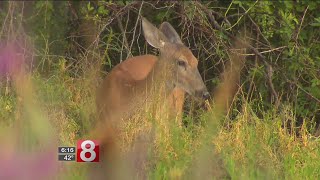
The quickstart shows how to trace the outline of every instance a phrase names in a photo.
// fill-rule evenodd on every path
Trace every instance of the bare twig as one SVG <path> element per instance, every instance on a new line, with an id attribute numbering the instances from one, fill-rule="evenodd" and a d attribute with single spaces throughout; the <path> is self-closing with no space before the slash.
<path id="1" fill-rule="evenodd" d="M 99 38 L 101 34 L 106 28 L 106 27 L 112 23 L 114 19 L 115 19 L 119 16 L 125 12 L 129 9 L 138 4 L 143 3 L 139 1 L 134 1 L 130 3 L 123 7 L 119 10 L 118 10 L 112 15 L 111 16 L 108 20 L 103 26 L 97 36 L 97 37 L 93 43 L 96 43 L 94 42 L 99 41 Z M 107 8 L 112 8 L 108 6 Z"/>
<path id="2" fill-rule="evenodd" d="M 320 99 L 319 99 L 311 94 L 311 93 L 306 90 L 297 83 L 288 79 L 288 82 L 294 85 L 304 92 L 305 93 L 310 97 L 319 103 L 320 103 Z"/>
<path id="3" fill-rule="evenodd" d="M 295 41 L 296 43 L 299 36 L 301 30 L 302 24 L 303 24 L 306 13 L 309 7 L 309 5 L 308 5 L 305 10 L 301 20 L 300 27 L 299 25 L 298 31 L 295 38 Z"/>
<path id="4" fill-rule="evenodd" d="M 234 36 L 230 33 L 228 32 L 219 25 L 212 14 L 212 10 L 209 9 L 205 7 L 200 3 L 199 2 L 195 2 L 195 5 L 201 9 L 208 15 L 209 19 L 215 28 L 227 35 L 230 38 L 235 41 L 239 41 L 240 44 L 245 47 L 251 50 L 256 55 L 257 55 L 264 64 L 265 66 L 266 75 L 268 79 L 268 84 L 272 94 L 275 99 L 275 104 L 277 108 L 279 104 L 278 94 L 275 89 L 272 81 L 273 69 L 271 65 L 267 62 L 265 57 L 255 48 L 254 47 L 243 40 Z"/>
<path id="5" fill-rule="evenodd" d="M 247 16 L 254 25 L 256 28 L 256 29 L 263 38 L 265 41 L 266 42 L 267 42 L 269 47 L 271 48 L 271 44 L 267 39 L 262 32 L 260 28 L 256 23 L 251 17 L 249 14 L 248 16 Z"/>
<path id="6" fill-rule="evenodd" d="M 123 47 L 125 47 L 127 51 L 127 54 L 131 54 L 129 48 L 129 46 L 128 41 L 126 37 L 126 33 L 123 27 L 122 23 L 120 19 L 120 17 L 115 18 L 117 19 L 117 22 L 120 29 L 123 35 L 122 48 L 123 50 Z M 122 50 L 121 49 L 120 59 L 120 63 L 122 60 Z"/>
<path id="7" fill-rule="evenodd" d="M 286 48 L 288 46 L 283 46 L 275 48 L 260 52 L 262 54 L 268 53 L 279 50 L 280 49 Z M 251 53 L 247 53 L 249 54 L 241 54 L 244 55 L 249 56 L 253 56 L 257 54 Z"/>
<path id="8" fill-rule="evenodd" d="M 139 18 L 141 14 L 141 10 L 143 5 L 143 3 L 142 1 L 139 9 L 137 18 L 134 29 L 133 34 L 133 39 L 134 39 L 136 32 L 137 26 L 138 26 Z M 129 49 L 131 57 L 132 56 L 131 51 L 133 44 L 134 40 L 133 41 L 132 39 Z M 127 59 L 129 55 L 129 54 L 128 54 Z"/>

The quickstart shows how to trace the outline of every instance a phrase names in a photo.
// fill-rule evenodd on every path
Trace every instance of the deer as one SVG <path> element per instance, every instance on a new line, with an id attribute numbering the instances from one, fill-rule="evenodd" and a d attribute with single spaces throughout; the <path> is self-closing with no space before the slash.
<path id="1" fill-rule="evenodd" d="M 156 94 L 160 96 L 162 101 L 166 101 L 172 110 L 174 115 L 181 116 L 186 93 L 200 100 L 205 100 L 209 99 L 210 95 L 200 74 L 198 68 L 198 61 L 189 48 L 185 46 L 177 33 L 170 23 L 164 22 L 157 28 L 145 18 L 141 16 L 142 22 L 142 27 L 144 36 L 148 44 L 160 51 L 159 56 L 149 54 L 132 57 L 123 61 L 112 69 L 106 76 L 97 92 L 96 103 L 98 113 L 100 121 L 108 125 L 107 126 L 99 125 L 101 134 L 108 132 L 111 133 L 111 129 L 115 128 L 119 122 L 131 116 L 136 112 L 138 108 L 143 106 L 146 102 L 152 100 L 152 96 Z"/>
<path id="2" fill-rule="evenodd" d="M 199 72 L 197 67 L 198 63 L 197 59 L 192 53 L 190 49 L 183 44 L 178 34 L 169 22 L 163 22 L 159 29 L 152 25 L 149 21 L 142 17 L 142 27 L 145 38 L 149 45 L 160 50 L 160 56 L 155 56 L 150 54 L 133 57 L 123 61 L 119 64 L 115 66 L 103 81 L 101 86 L 98 91 L 96 103 L 101 119 L 107 120 L 118 119 L 113 116 L 122 116 L 126 113 L 129 117 L 132 112 L 132 106 L 143 103 L 146 99 L 151 88 L 157 86 L 157 83 L 164 82 L 166 85 L 164 93 L 168 95 L 167 99 L 172 101 L 172 106 L 177 108 L 176 112 L 180 114 L 184 101 L 185 92 L 194 97 L 205 100 L 210 96 Z"/>

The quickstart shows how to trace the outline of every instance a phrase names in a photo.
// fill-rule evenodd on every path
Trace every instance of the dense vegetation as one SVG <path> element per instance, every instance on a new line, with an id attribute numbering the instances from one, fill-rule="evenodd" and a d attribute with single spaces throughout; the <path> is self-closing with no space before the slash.
<path id="1" fill-rule="evenodd" d="M 148 175 L 153 179 L 178 179 L 192 174 L 193 162 L 202 147 L 210 149 L 209 155 L 205 156 L 211 161 L 210 171 L 204 173 L 207 177 L 241 179 L 320 179 L 320 145 L 318 137 L 320 133 L 320 1 L 234 1 L 205 2 L 185 1 L 178 2 L 154 1 L 143 2 L 137 1 L 104 1 L 78 2 L 68 1 L 0 2 L 0 48 L 6 50 L 0 50 L 1 95 L 0 104 L 0 134 L 10 133 L 13 141 L 22 142 L 21 146 L 25 149 L 33 149 L 41 147 L 42 139 L 51 136 L 57 138 L 59 145 L 75 145 L 76 140 L 86 137 L 95 122 L 95 90 L 107 72 L 123 60 L 132 56 L 149 53 L 154 54 L 158 53 L 143 39 L 139 15 L 146 17 L 152 24 L 158 25 L 165 21 L 170 22 L 180 34 L 183 41 L 192 51 L 199 61 L 199 69 L 209 89 L 212 93 L 221 81 L 221 76 L 229 59 L 229 52 L 236 38 L 242 33 L 249 38 L 251 46 L 247 48 L 245 65 L 241 72 L 239 87 L 225 116 L 213 119 L 210 111 L 205 111 L 188 96 L 185 106 L 184 127 L 179 127 L 171 124 L 159 130 L 157 157 Z M 24 67 L 30 74 L 30 81 L 22 81 L 7 72 L 3 53 L 8 51 L 4 47 L 15 43 L 24 56 Z M 64 164 L 60 176 L 71 178 L 85 178 L 85 168 L 76 163 L 69 165 Z M 21 82 L 32 89 L 24 91 Z M 209 146 L 202 146 L 206 142 L 207 138 Z M 125 129 L 130 134 L 133 129 Z"/>

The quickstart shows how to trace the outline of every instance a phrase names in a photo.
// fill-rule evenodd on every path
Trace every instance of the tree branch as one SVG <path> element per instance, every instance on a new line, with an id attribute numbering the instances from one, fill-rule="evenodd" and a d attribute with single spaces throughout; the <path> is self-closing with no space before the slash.
<path id="1" fill-rule="evenodd" d="M 221 27 L 214 18 L 212 10 L 209 9 L 205 7 L 200 3 L 199 2 L 195 2 L 195 5 L 202 10 L 208 15 L 209 19 L 213 25 L 215 29 L 216 29 L 222 32 L 226 35 L 231 39 L 235 41 L 237 41 L 243 46 L 251 50 L 256 55 L 257 55 L 264 64 L 265 66 L 266 75 L 268 80 L 267 82 L 271 92 L 275 99 L 275 104 L 277 108 L 279 104 L 278 94 L 275 89 L 272 81 L 273 69 L 271 65 L 267 62 L 265 57 L 255 48 L 254 47 L 243 40 L 234 36 Z"/>

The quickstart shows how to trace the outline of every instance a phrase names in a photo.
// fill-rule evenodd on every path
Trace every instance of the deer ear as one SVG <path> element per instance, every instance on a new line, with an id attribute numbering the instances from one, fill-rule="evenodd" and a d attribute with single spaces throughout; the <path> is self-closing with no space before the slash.
<path id="1" fill-rule="evenodd" d="M 146 19 L 147 18 L 141 17 L 142 19 L 142 26 L 144 34 L 144 36 L 148 43 L 152 46 L 159 49 L 163 48 L 166 42 L 168 42 L 168 40 L 164 34 L 157 28 Z"/>
<path id="2" fill-rule="evenodd" d="M 175 30 L 170 23 L 166 22 L 163 22 L 160 26 L 160 28 L 159 28 L 161 32 L 165 35 L 169 42 L 179 44 L 183 44 L 181 40 L 179 35 L 178 34 Z"/>

